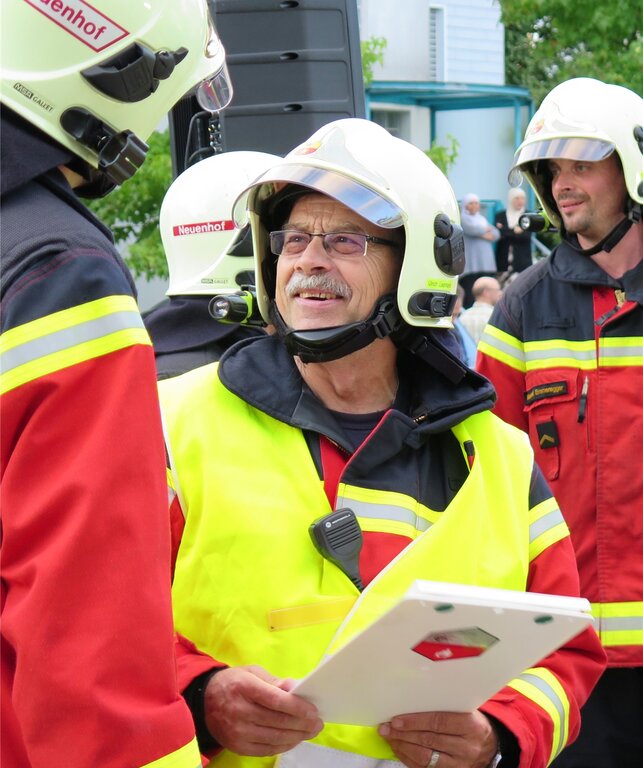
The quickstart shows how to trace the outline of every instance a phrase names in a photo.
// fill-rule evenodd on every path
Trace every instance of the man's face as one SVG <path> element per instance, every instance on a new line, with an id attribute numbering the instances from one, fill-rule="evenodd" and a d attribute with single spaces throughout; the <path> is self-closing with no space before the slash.
<path id="1" fill-rule="evenodd" d="M 368 242 L 365 255 L 349 256 L 326 252 L 321 237 L 314 237 L 303 252 L 294 256 L 278 256 L 276 280 L 276 304 L 286 324 L 296 330 L 335 327 L 362 320 L 369 316 L 378 297 L 395 290 L 401 263 L 392 246 Z M 391 231 L 375 226 L 337 201 L 320 194 L 311 194 L 299 199 L 294 205 L 287 222 L 280 229 L 314 233 L 329 233 L 334 232 L 361 233 L 389 240 L 394 239 Z"/>
<path id="2" fill-rule="evenodd" d="M 578 235 L 580 244 L 584 247 L 595 245 L 623 219 L 626 191 L 620 164 L 615 154 L 603 160 L 595 162 L 561 159 L 549 160 L 548 165 L 552 175 L 552 194 L 561 216 L 565 228 L 569 233 Z"/>
<path id="3" fill-rule="evenodd" d="M 466 210 L 472 215 L 479 213 L 481 206 L 479 200 L 472 200 L 465 205 Z"/>

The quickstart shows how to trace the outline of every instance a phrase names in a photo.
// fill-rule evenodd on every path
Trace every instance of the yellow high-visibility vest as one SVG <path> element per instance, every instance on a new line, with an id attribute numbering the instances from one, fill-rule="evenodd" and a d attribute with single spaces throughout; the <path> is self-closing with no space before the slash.
<path id="1" fill-rule="evenodd" d="M 220 384 L 215 363 L 161 383 L 160 391 L 174 487 L 185 513 L 185 527 L 176 565 L 173 594 L 176 628 L 205 652 L 229 665 L 259 664 L 279 677 L 301 678 L 315 667 L 327 650 L 335 650 L 385 611 L 417 578 L 519 590 L 525 589 L 530 561 L 549 545 L 569 534 L 553 498 L 529 511 L 529 490 L 533 458 L 527 436 L 487 412 L 469 417 L 451 430 L 461 444 L 471 439 L 477 455 L 468 478 L 444 512 L 431 510 L 409 495 L 349 486 L 339 481 L 337 507 L 353 506 L 364 529 L 390 531 L 404 518 L 421 521 L 410 534 L 414 541 L 360 593 L 336 566 L 322 558 L 309 539 L 309 523 L 332 510 L 301 430 L 276 420 L 240 399 Z M 328 724 L 314 742 L 322 756 L 300 758 L 302 765 L 352 765 L 352 758 L 361 755 L 398 764 L 386 742 L 372 728 Z M 275 765 L 275 759 L 243 757 L 224 750 L 212 762 L 213 767 L 244 768 Z"/>

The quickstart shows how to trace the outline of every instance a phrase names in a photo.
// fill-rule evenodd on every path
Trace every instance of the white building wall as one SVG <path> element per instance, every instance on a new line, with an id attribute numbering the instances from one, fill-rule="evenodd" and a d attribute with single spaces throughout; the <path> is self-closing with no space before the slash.
<path id="1" fill-rule="evenodd" d="M 387 40 L 383 65 L 374 67 L 374 80 L 429 82 L 429 7 L 442 8 L 444 15 L 444 82 L 504 86 L 504 28 L 500 21 L 500 6 L 496 0 L 358 0 L 361 40 L 379 36 Z M 512 162 L 514 150 L 514 114 L 512 109 L 499 108 L 480 110 L 436 111 L 436 136 L 430 136 L 430 115 L 428 109 L 372 102 L 371 109 L 379 111 L 408 110 L 408 118 L 404 121 L 408 134 L 400 136 L 424 150 L 435 140 L 440 144 L 449 145 L 448 133 L 453 135 L 459 143 L 458 157 L 448 176 L 459 199 L 468 192 L 476 192 L 481 198 L 505 201 L 508 190 L 507 174 Z M 527 113 L 525 108 L 523 118 L 526 126 Z"/>
<path id="2" fill-rule="evenodd" d="M 407 80 L 424 81 L 432 79 L 429 56 L 429 12 L 431 7 L 442 10 L 444 21 L 444 81 L 504 85 L 504 29 L 500 22 L 500 6 L 493 0 L 360 0 L 360 38 L 382 37 L 387 40 L 383 66 L 374 66 L 374 79 L 389 81 Z"/>
<path id="3" fill-rule="evenodd" d="M 514 156 L 513 137 L 513 110 L 509 108 L 498 108 L 486 110 L 463 110 L 438 112 L 436 119 L 436 138 L 439 144 L 448 144 L 447 134 L 453 134 L 459 141 L 458 158 L 449 172 L 449 179 L 459 200 L 469 192 L 474 192 L 482 199 L 491 199 L 505 201 L 509 188 L 507 177 Z"/>

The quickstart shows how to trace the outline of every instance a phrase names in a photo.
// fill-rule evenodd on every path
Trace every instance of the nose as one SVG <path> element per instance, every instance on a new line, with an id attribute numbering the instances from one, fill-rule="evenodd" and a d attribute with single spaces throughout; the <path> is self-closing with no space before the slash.
<path id="1" fill-rule="evenodd" d="M 552 182 L 552 192 L 555 193 L 562 190 L 570 189 L 572 186 L 571 173 L 564 169 L 560 169 L 553 177 Z"/>
<path id="2" fill-rule="evenodd" d="M 307 272 L 329 270 L 332 266 L 332 259 L 325 249 L 322 237 L 318 236 L 313 236 L 307 246 L 298 256 L 295 266 L 295 270 Z"/>

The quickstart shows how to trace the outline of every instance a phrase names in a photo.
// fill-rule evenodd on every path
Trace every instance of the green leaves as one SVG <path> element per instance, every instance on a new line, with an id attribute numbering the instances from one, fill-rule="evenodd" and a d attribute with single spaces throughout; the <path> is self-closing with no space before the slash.
<path id="1" fill-rule="evenodd" d="M 384 59 L 384 52 L 387 46 L 387 40 L 382 37 L 372 37 L 361 42 L 361 52 L 362 68 L 365 88 L 369 86 L 373 79 L 373 68 L 375 64 L 383 65 Z"/>
<path id="2" fill-rule="evenodd" d="M 143 276 L 149 279 L 155 276 L 167 277 L 168 272 L 158 226 L 160 209 L 163 198 L 172 181 L 172 172 L 169 139 L 169 131 L 153 133 L 148 142 L 150 148 L 143 165 L 134 176 L 106 197 L 98 200 L 87 201 L 90 208 L 113 232 L 116 244 L 127 247 L 126 262 L 136 277 Z"/>
<path id="3" fill-rule="evenodd" d="M 500 0 L 501 17 L 506 33 L 506 78 L 508 83 L 525 87 L 531 91 L 537 106 L 556 84 L 572 77 L 587 76 L 626 86 L 639 93 L 643 90 L 643 41 L 641 34 L 643 7 L 639 0 L 586 0 L 582 5 L 564 0 Z"/>
<path id="4" fill-rule="evenodd" d="M 437 142 L 433 141 L 430 149 L 424 151 L 425 153 L 446 176 L 450 168 L 455 162 L 458 156 L 459 150 L 459 143 L 455 137 L 451 134 L 447 133 L 446 137 L 448 141 L 448 146 L 437 144 Z"/>

